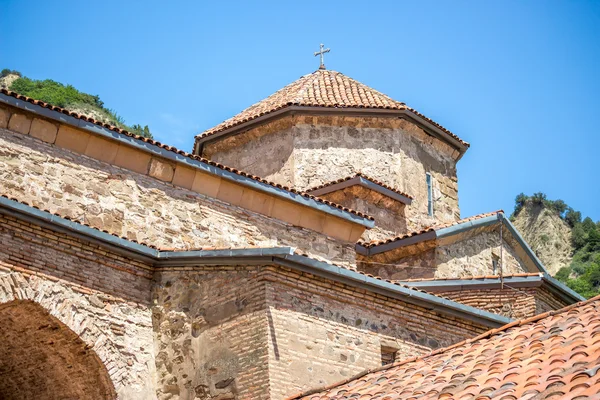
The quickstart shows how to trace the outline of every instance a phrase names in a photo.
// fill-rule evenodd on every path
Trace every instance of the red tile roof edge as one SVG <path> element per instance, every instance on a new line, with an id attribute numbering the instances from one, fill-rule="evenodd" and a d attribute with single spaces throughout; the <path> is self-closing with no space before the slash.
<path id="1" fill-rule="evenodd" d="M 367 248 L 371 248 L 405 239 L 423 234 L 428 232 L 435 231 L 453 226 L 471 221 L 480 219 L 503 213 L 505 212 L 502 209 L 492 212 L 480 214 L 449 223 L 434 225 L 423 229 L 392 237 L 383 240 L 367 242 L 357 242 L 357 245 Z"/>
<path id="2" fill-rule="evenodd" d="M 470 143 L 465 141 L 440 124 L 414 109 L 410 107 L 370 106 L 372 107 L 354 106 L 324 105 L 318 104 L 303 104 L 292 102 L 288 102 L 287 104 L 275 107 L 266 112 L 261 112 L 231 124 L 227 124 L 217 128 L 209 129 L 202 133 L 195 136 L 196 139 L 204 139 L 219 133 L 257 119 L 266 115 L 269 115 L 275 112 L 292 106 L 299 107 L 317 107 L 325 109 L 376 109 L 399 110 L 404 110 L 410 112 L 416 116 L 423 119 L 453 138 L 467 148 L 470 148 Z"/>
<path id="3" fill-rule="evenodd" d="M 339 209 L 369 220 L 374 221 L 373 217 L 363 213 L 317 197 L 305 192 L 299 191 L 290 187 L 275 183 L 262 178 L 234 168 L 229 167 L 202 157 L 183 151 L 155 140 L 143 137 L 109 124 L 101 122 L 82 114 L 78 114 L 69 110 L 40 101 L 27 96 L 21 95 L 16 92 L 1 88 L 0 93 L 55 111 L 92 123 L 110 130 L 159 147 L 183 156 L 247 178 L 296 194 Z"/>
<path id="4" fill-rule="evenodd" d="M 397 101 L 379 91 L 341 73 L 333 70 L 317 70 L 300 78 L 278 90 L 269 96 L 256 102 L 230 118 L 196 136 L 197 141 L 229 129 L 291 106 L 304 107 L 316 107 L 326 109 L 374 109 L 401 110 L 409 112 L 433 125 L 456 140 L 467 148 L 471 145 L 464 141 L 440 124 L 427 117 L 413 108 L 409 107 L 403 102 Z M 340 104 L 336 102 L 325 104 L 313 101 L 299 101 L 298 94 L 304 95 L 308 85 L 314 84 L 314 79 L 327 73 L 329 78 L 338 76 L 345 80 L 348 84 L 362 87 L 379 98 L 385 99 L 388 105 L 368 104 Z M 272 99 L 278 95 L 289 96 L 289 100 L 285 103 Z M 272 100 L 275 104 L 270 107 L 266 107 L 266 111 L 261 109 L 260 105 L 269 104 Z M 245 117 L 238 119 L 241 115 Z M 258 110 L 253 111 L 254 107 Z"/>
<path id="5" fill-rule="evenodd" d="M 560 309 L 547 312 L 523 319 L 514 321 L 501 327 L 489 330 L 473 338 L 467 339 L 447 347 L 435 350 L 427 354 L 402 360 L 394 363 L 364 371 L 350 378 L 345 379 L 336 383 L 294 394 L 284 400 L 293 400 L 321 392 L 327 391 L 350 382 L 351 381 L 371 373 L 382 371 L 395 367 L 422 360 L 445 352 L 458 347 L 491 337 L 499 333 L 516 326 L 520 326 L 536 322 L 547 317 L 567 312 L 573 309 L 596 301 L 600 301 L 600 294 L 590 299 L 573 304 Z"/>
<path id="6" fill-rule="evenodd" d="M 294 254 L 312 259 L 329 265 L 335 267 L 340 268 L 358 273 L 364 276 L 388 283 L 408 289 L 431 295 L 436 297 L 446 299 L 444 300 L 455 301 L 450 299 L 424 290 L 413 286 L 407 285 L 400 281 L 396 280 L 391 280 L 367 273 L 354 268 L 350 268 L 346 266 L 338 264 L 334 264 L 328 261 L 319 260 L 314 257 L 295 249 Z"/>
<path id="7" fill-rule="evenodd" d="M 412 196 L 401 191 L 380 181 L 370 177 L 361 172 L 356 173 L 356 174 L 343 178 L 325 183 L 321 185 L 304 190 L 309 193 L 313 191 L 321 189 L 340 183 L 359 177 L 361 177 L 375 184 L 408 198 L 411 200 L 415 200 Z"/>
<path id="8" fill-rule="evenodd" d="M 499 279 L 502 277 L 499 275 L 480 275 L 478 276 L 472 276 L 457 278 L 418 278 L 403 280 L 398 281 L 402 283 L 419 282 L 440 281 L 472 280 L 495 279 Z M 544 275 L 541 273 L 515 273 L 501 276 L 504 278 L 529 277 L 539 277 Z"/>

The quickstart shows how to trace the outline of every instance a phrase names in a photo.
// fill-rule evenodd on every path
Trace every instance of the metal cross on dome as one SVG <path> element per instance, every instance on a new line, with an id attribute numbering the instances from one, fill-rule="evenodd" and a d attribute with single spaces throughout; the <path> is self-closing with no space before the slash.
<path id="1" fill-rule="evenodd" d="M 314 56 L 316 56 L 320 55 L 320 65 L 319 69 L 323 70 L 326 69 L 324 63 L 324 54 L 330 52 L 330 48 L 324 49 L 324 44 L 320 44 L 320 51 L 316 52 L 314 52 Z"/>

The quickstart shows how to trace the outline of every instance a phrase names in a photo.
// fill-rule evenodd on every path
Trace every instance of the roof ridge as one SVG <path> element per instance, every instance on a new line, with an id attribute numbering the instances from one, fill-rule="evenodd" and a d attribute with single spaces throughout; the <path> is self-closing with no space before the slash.
<path id="1" fill-rule="evenodd" d="M 102 127 L 107 129 L 159 147 L 187 158 L 192 159 L 217 168 L 226 171 L 254 180 L 258 182 L 296 194 L 339 209 L 369 220 L 374 221 L 373 217 L 361 212 L 321 198 L 299 190 L 267 180 L 261 177 L 246 172 L 242 170 L 236 169 L 197 155 L 189 153 L 172 146 L 164 144 L 156 140 L 144 137 L 107 123 L 102 122 L 83 114 L 79 114 L 63 108 L 38 100 L 32 98 L 4 88 L 0 88 L 0 93 L 31 103 L 35 105 L 55 111 Z"/>
<path id="2" fill-rule="evenodd" d="M 401 361 L 364 371 L 351 378 L 347 378 L 342 381 L 322 387 L 311 389 L 307 391 L 295 394 L 286 398 L 286 400 L 291 400 L 317 393 L 330 390 L 338 386 L 344 385 L 355 378 L 364 376 L 371 373 L 387 370 L 396 367 L 408 364 L 416 361 L 420 361 L 428 358 L 465 345 L 497 335 L 517 326 L 521 326 L 536 322 L 547 317 L 553 316 L 568 312 L 574 308 L 584 306 L 600 300 L 600 294 L 584 301 L 578 302 L 560 309 L 543 313 L 527 318 L 511 322 L 501 327 L 489 330 L 473 338 L 467 339 L 449 346 L 435 350 L 427 354 L 406 359 Z"/>

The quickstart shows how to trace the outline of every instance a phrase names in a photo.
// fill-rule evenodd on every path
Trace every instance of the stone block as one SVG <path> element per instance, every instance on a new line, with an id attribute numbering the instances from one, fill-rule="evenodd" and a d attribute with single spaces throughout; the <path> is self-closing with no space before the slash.
<path id="1" fill-rule="evenodd" d="M 240 206 L 255 212 L 265 215 L 269 216 L 271 213 L 273 205 L 275 201 L 275 197 L 253 190 L 249 189 L 245 189 L 243 193 L 241 201 Z"/>
<path id="2" fill-rule="evenodd" d="M 175 166 L 171 163 L 170 163 L 163 159 L 153 157 L 150 164 L 150 168 L 149 172 L 150 176 L 166 182 L 171 182 L 173 178 L 174 174 Z"/>
<path id="3" fill-rule="evenodd" d="M 148 169 L 151 158 L 151 155 L 131 147 L 124 145 L 120 145 L 117 152 L 115 159 L 115 164 L 119 166 L 139 173 L 146 174 L 148 173 Z"/>
<path id="4" fill-rule="evenodd" d="M 24 134 L 28 134 L 30 129 L 32 120 L 27 116 L 23 114 L 12 114 L 12 115 L 8 124 L 8 129 L 16 132 Z"/>
<path id="5" fill-rule="evenodd" d="M 180 164 L 175 167 L 174 175 L 172 180 L 172 184 L 187 189 L 192 189 L 193 184 L 195 179 L 196 171 L 195 169 L 184 166 Z"/>
<path id="6" fill-rule="evenodd" d="M 84 154 L 90 157 L 110 164 L 114 163 L 118 150 L 120 144 L 115 141 L 109 140 L 95 135 L 91 135 Z"/>
<path id="7" fill-rule="evenodd" d="M 272 207 L 271 216 L 272 217 L 291 224 L 298 226 L 300 222 L 300 218 L 303 207 L 295 204 L 291 202 L 276 198 L 274 203 Z"/>
<path id="8" fill-rule="evenodd" d="M 331 216 L 327 216 L 324 223 L 323 228 L 323 233 L 341 240 L 349 241 L 351 236 L 352 230 L 354 224 L 345 221 L 339 218 Z"/>
<path id="9" fill-rule="evenodd" d="M 221 182 L 217 196 L 219 199 L 234 205 L 240 205 L 241 201 L 245 187 L 241 185 L 222 179 Z"/>
<path id="10" fill-rule="evenodd" d="M 322 213 L 313 210 L 309 208 L 305 207 L 301 214 L 300 218 L 299 225 L 305 228 L 313 230 L 318 232 L 322 232 L 325 222 L 326 216 Z"/>
<path id="11" fill-rule="evenodd" d="M 66 125 L 60 125 L 55 143 L 57 146 L 79 153 L 84 154 L 90 139 L 90 134 L 80 130 L 71 127 Z"/>
<path id="12" fill-rule="evenodd" d="M 352 228 L 350 235 L 348 240 L 352 242 L 357 242 L 361 237 L 365 231 L 366 229 L 364 226 L 360 225 L 354 225 Z"/>
<path id="13" fill-rule="evenodd" d="M 7 109 L 0 108 L 0 128 L 7 128 L 11 113 L 10 115 L 10 113 Z"/>
<path id="14" fill-rule="evenodd" d="M 50 122 L 37 118 L 35 118 L 31 124 L 30 135 L 48 143 L 54 143 L 56 139 L 58 129 L 56 125 Z"/>
<path id="15" fill-rule="evenodd" d="M 219 177 L 198 171 L 196 172 L 192 187 L 192 190 L 198 193 L 211 197 L 216 198 L 219 191 L 219 188 L 223 180 Z"/>

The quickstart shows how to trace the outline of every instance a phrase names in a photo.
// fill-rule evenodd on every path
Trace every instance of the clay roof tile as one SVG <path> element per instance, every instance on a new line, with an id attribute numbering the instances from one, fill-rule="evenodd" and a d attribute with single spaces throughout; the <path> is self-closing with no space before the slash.
<path id="1" fill-rule="evenodd" d="M 370 398 L 375 399 L 392 398 L 402 400 L 420 398 L 426 393 L 435 398 L 444 398 L 439 393 L 454 399 L 492 398 L 517 399 L 525 398 L 546 399 L 555 398 L 559 392 L 561 398 L 595 398 L 600 391 L 600 379 L 595 378 L 600 368 L 600 340 L 594 340 L 600 333 L 598 318 L 600 311 L 600 295 L 592 299 L 523 320 L 514 322 L 446 348 L 436 350 L 426 355 L 401 361 L 365 372 L 351 379 L 293 396 L 288 399 L 304 398 L 313 400 Z"/>
<path id="2" fill-rule="evenodd" d="M 198 138 L 205 138 L 228 129 L 289 106 L 344 108 L 400 110 L 405 110 L 425 120 L 438 128 L 468 148 L 469 144 L 439 124 L 412 108 L 407 107 L 405 103 L 397 101 L 382 93 L 359 82 L 337 71 L 319 69 L 311 74 L 305 75 L 266 98 L 252 105 L 233 117 L 196 136 Z"/>

